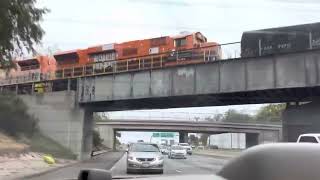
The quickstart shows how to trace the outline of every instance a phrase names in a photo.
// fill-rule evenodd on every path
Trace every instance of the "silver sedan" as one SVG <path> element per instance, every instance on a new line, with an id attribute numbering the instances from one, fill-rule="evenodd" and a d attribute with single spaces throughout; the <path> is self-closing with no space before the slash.
<path id="1" fill-rule="evenodd" d="M 145 143 L 133 143 L 135 144 L 131 144 L 127 152 L 127 173 L 142 172 L 152 172 L 163 173 L 163 170 L 164 158 L 161 153 L 157 144 Z"/>

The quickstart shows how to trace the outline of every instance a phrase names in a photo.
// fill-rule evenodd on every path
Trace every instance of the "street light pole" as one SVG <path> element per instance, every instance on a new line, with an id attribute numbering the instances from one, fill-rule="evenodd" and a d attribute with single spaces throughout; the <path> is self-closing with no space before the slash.
<path id="1" fill-rule="evenodd" d="M 153 135 L 151 135 L 150 139 L 150 143 L 151 143 Z"/>

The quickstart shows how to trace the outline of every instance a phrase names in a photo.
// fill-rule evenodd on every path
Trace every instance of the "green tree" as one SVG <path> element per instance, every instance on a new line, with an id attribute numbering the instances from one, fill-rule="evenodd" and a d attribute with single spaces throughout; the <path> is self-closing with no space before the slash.
<path id="1" fill-rule="evenodd" d="M 281 121 L 281 117 L 282 113 L 286 106 L 285 104 L 271 104 L 266 106 L 265 106 L 259 109 L 259 110 L 255 116 L 255 120 L 258 121 L 277 122 Z"/>
<path id="2" fill-rule="evenodd" d="M 209 136 L 209 134 L 204 133 L 200 135 L 200 139 L 199 140 L 202 144 L 203 146 L 207 146 L 207 140 Z"/>
<path id="3" fill-rule="evenodd" d="M 95 122 L 99 122 L 103 121 L 103 118 L 97 113 L 93 113 L 93 119 Z"/>
<path id="4" fill-rule="evenodd" d="M 219 122 L 223 121 L 224 117 L 224 115 L 220 113 L 217 113 L 219 114 L 215 114 L 214 116 L 208 116 L 203 119 L 207 121 L 210 122 Z"/>
<path id="5" fill-rule="evenodd" d="M 189 140 L 192 145 L 194 145 L 198 146 L 199 144 L 199 139 L 196 135 L 192 134 L 189 136 Z"/>
<path id="6" fill-rule="evenodd" d="M 100 133 L 96 130 L 94 130 L 93 133 L 93 146 L 95 149 L 99 149 L 100 146 L 102 146 L 103 139 L 101 138 Z"/>
<path id="7" fill-rule="evenodd" d="M 241 122 L 252 121 L 253 119 L 253 117 L 248 114 L 241 113 L 233 109 L 230 109 L 226 112 L 225 113 L 223 119 L 223 121 L 228 122 Z"/>
<path id="8" fill-rule="evenodd" d="M 0 61 L 3 66 L 10 64 L 13 56 L 20 55 L 24 52 L 35 52 L 34 45 L 39 44 L 44 34 L 44 32 L 40 25 L 43 15 L 49 11 L 45 8 L 37 8 L 35 5 L 38 0 L 1 0 L 0 3 Z"/>
<path id="9" fill-rule="evenodd" d="M 99 122 L 109 120 L 109 117 L 104 114 L 98 113 L 94 113 L 93 116 L 93 118 L 95 122 Z"/>
<path id="10" fill-rule="evenodd" d="M 118 145 L 116 146 L 121 145 L 121 143 L 118 137 L 115 138 L 115 144 Z"/>

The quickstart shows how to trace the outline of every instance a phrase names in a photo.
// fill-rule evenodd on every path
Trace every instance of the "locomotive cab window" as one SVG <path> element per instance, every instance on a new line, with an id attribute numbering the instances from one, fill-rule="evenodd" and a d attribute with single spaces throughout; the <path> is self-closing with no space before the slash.
<path id="1" fill-rule="evenodd" d="M 37 59 L 28 59 L 30 60 L 19 61 L 18 63 L 19 67 L 20 65 L 21 71 L 25 71 L 30 70 L 40 69 L 40 65 Z"/>
<path id="2" fill-rule="evenodd" d="M 103 52 L 91 54 L 89 56 L 94 62 L 98 62 L 109 61 L 115 60 L 116 54 L 116 52 L 114 51 L 105 51 Z"/>
<path id="3" fill-rule="evenodd" d="M 79 62 L 79 57 L 77 53 L 75 52 L 71 53 L 65 54 L 54 55 L 54 59 L 55 58 L 57 63 L 59 64 L 57 65 L 75 64 Z"/>
<path id="4" fill-rule="evenodd" d="M 187 44 L 187 40 L 186 37 L 184 38 L 175 39 L 174 42 L 175 47 L 181 47 L 186 45 Z"/>

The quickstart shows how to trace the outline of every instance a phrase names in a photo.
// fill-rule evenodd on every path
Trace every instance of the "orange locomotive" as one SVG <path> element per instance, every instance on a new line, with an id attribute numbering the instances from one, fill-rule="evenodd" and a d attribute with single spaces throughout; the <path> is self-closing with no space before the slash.
<path id="1" fill-rule="evenodd" d="M 119 71 L 132 70 L 144 68 L 157 67 L 164 65 L 165 66 L 173 66 L 179 64 L 185 64 L 216 60 L 221 58 L 221 50 L 219 44 L 214 42 L 207 42 L 207 38 L 199 32 L 193 33 L 184 33 L 174 37 L 167 36 L 155 38 L 131 41 L 120 43 L 109 44 L 87 48 L 87 52 L 89 58 L 88 63 L 95 63 L 93 66 L 94 72 L 100 72 Z"/>
<path id="2" fill-rule="evenodd" d="M 35 57 L 26 59 L 19 60 L 15 60 L 16 65 L 16 69 L 11 69 L 9 75 L 9 77 L 14 78 L 25 78 L 24 81 L 36 81 L 49 79 L 53 76 L 56 69 L 56 63 L 54 58 L 40 55 Z"/>
<path id="3" fill-rule="evenodd" d="M 79 76 L 84 75 L 83 72 L 83 66 L 90 63 L 90 59 L 88 57 L 87 50 L 83 50 L 77 49 L 79 50 L 75 50 L 60 52 L 53 55 L 56 61 L 57 67 L 56 74 L 56 78 L 68 77 L 75 76 Z"/>
<path id="4" fill-rule="evenodd" d="M 133 70 L 137 70 L 145 68 L 154 68 L 162 66 L 174 66 L 178 64 L 182 64 L 199 63 L 205 61 L 210 61 L 222 58 L 221 57 L 221 50 L 219 44 L 214 42 L 207 42 L 207 38 L 199 32 L 189 33 L 184 32 L 176 36 L 166 36 L 155 38 L 108 44 L 91 47 L 84 49 L 80 49 L 69 51 L 60 52 L 53 55 L 54 58 L 46 56 L 38 56 L 34 58 L 17 61 L 18 69 L 10 75 L 15 76 L 28 76 L 35 80 L 39 80 L 48 79 L 41 76 L 48 75 L 52 79 L 89 75 L 94 73 L 115 72 Z M 33 77 L 38 74 L 42 74 L 39 76 Z"/>

